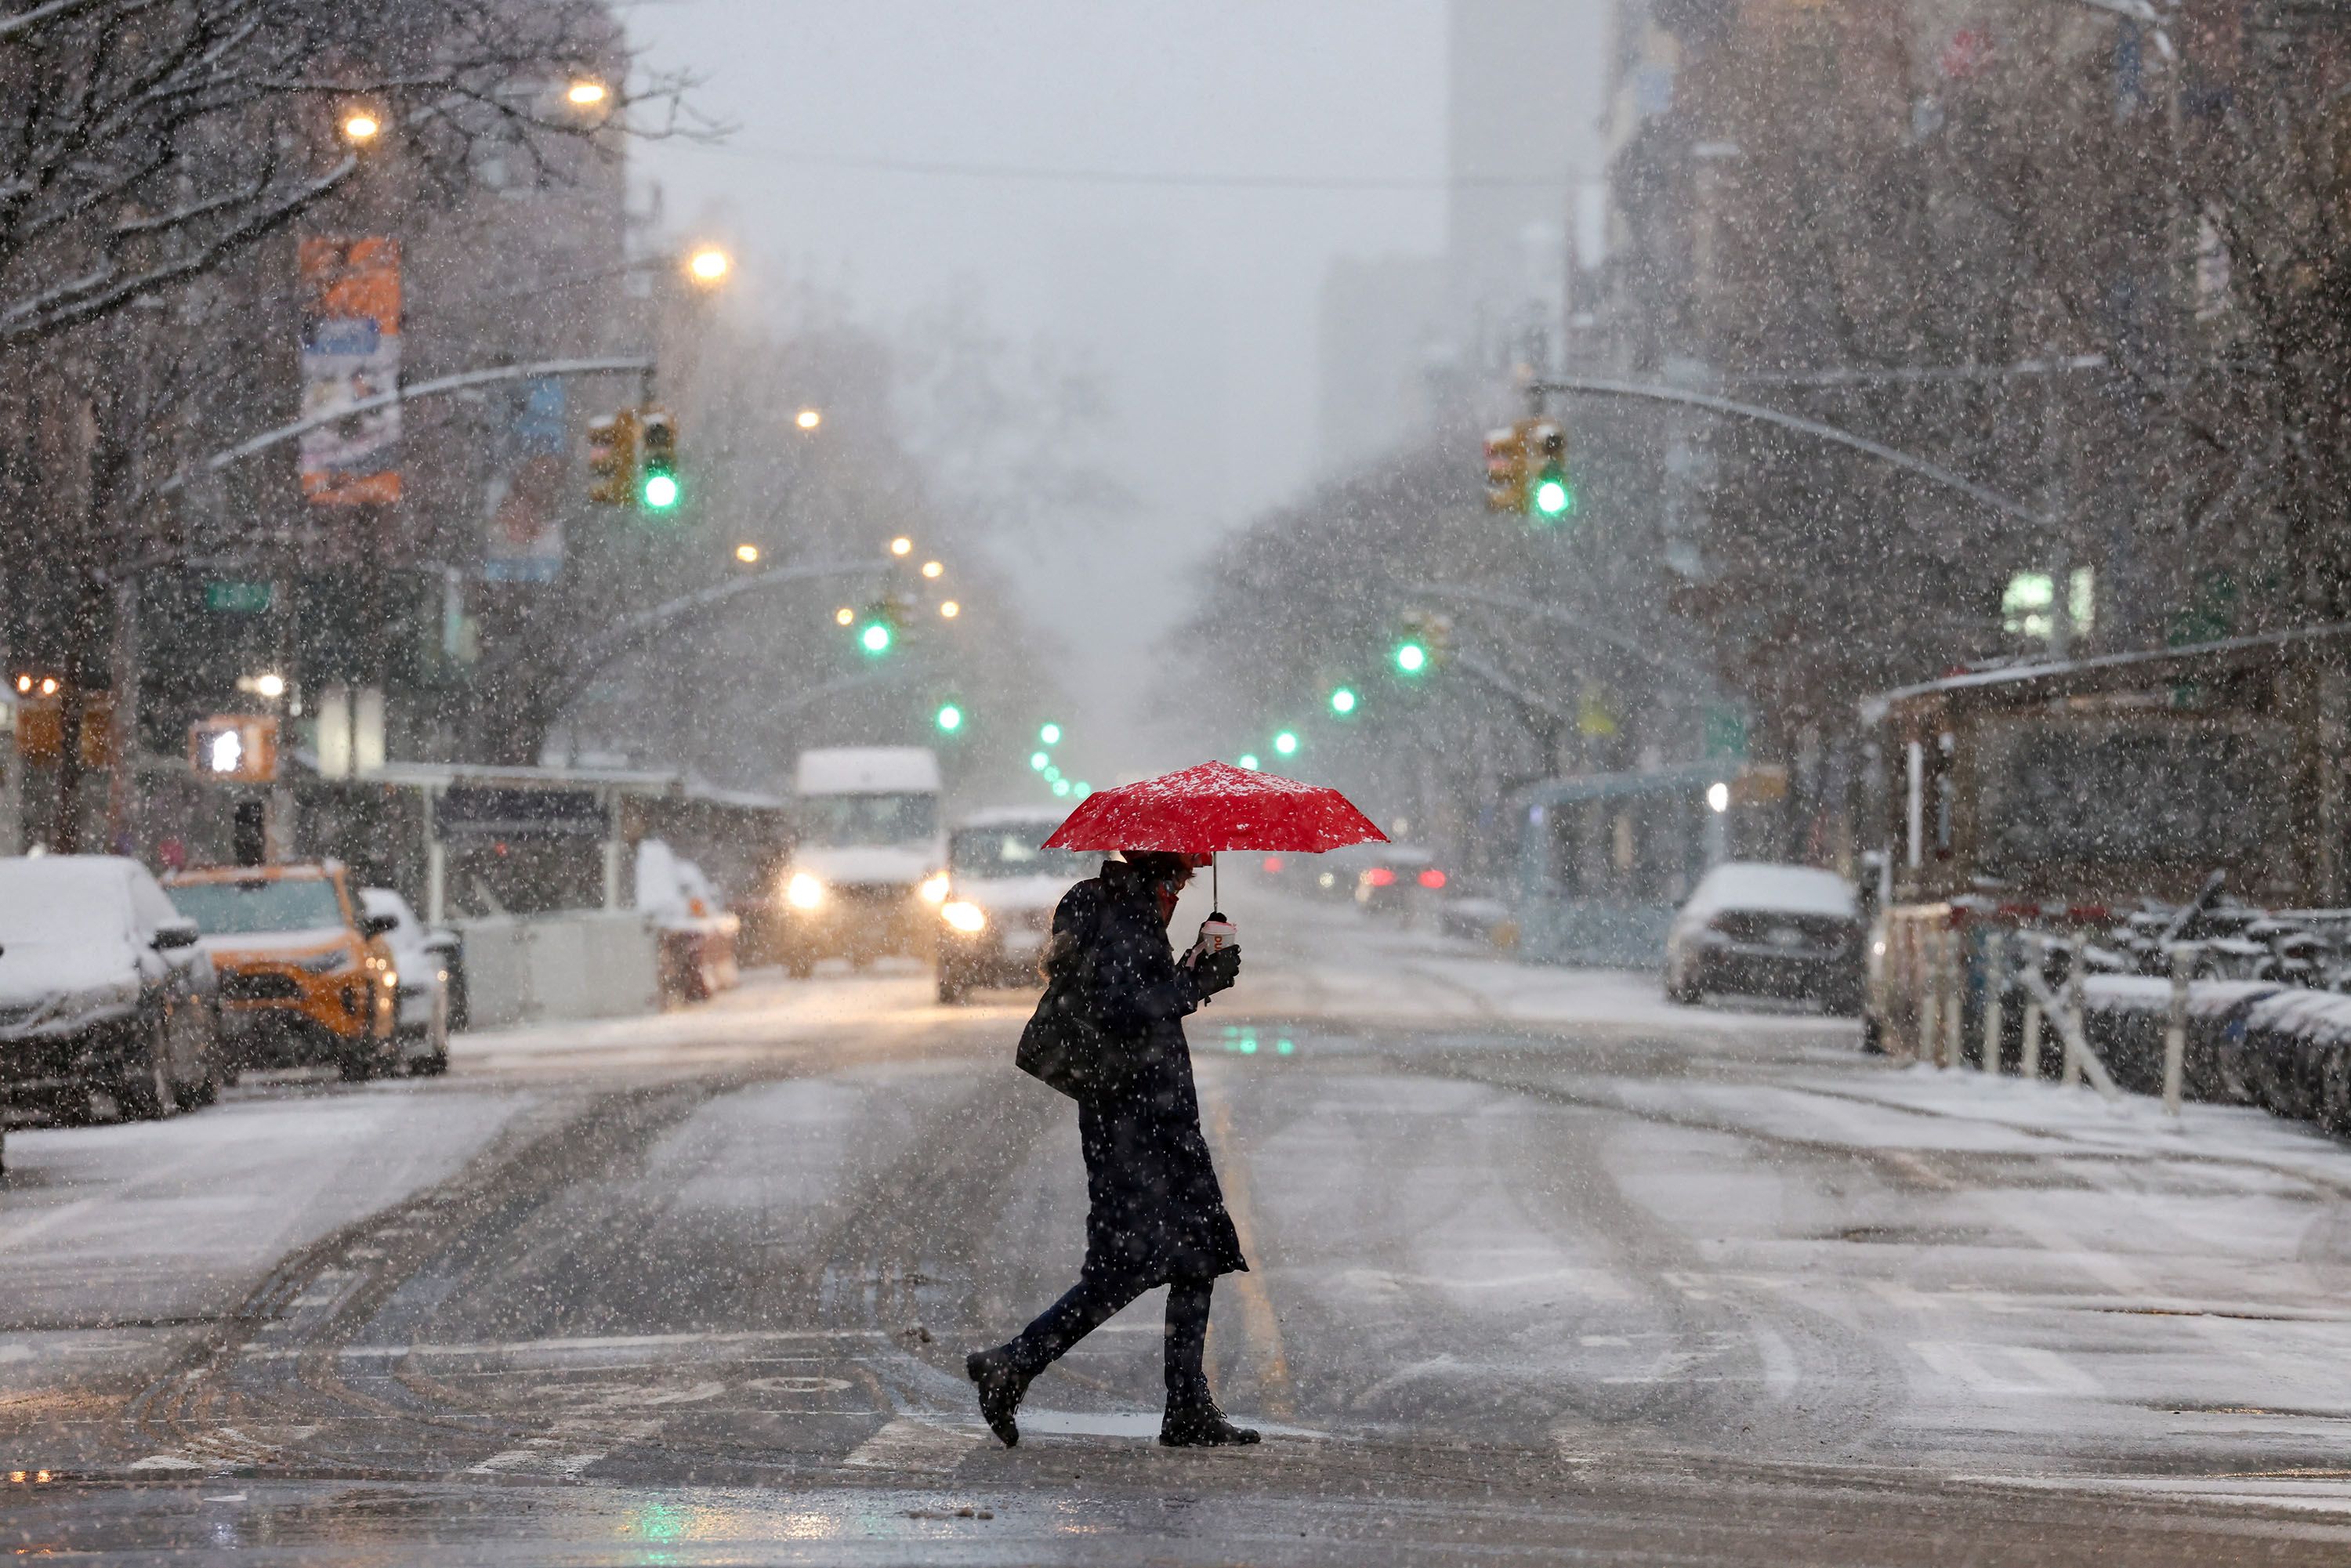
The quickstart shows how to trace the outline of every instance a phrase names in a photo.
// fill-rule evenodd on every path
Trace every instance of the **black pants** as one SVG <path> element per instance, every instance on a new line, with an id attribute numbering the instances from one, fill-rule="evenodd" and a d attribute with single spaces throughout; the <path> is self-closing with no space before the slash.
<path id="1" fill-rule="evenodd" d="M 1147 1283 L 1084 1274 L 1078 1283 L 1037 1318 L 1007 1347 L 1021 1376 L 1030 1379 L 1151 1287 Z M 1209 1397 L 1203 1362 L 1214 1279 L 1177 1280 L 1169 1286 L 1164 1336 L 1165 1378 L 1170 1403 L 1199 1403 Z"/>

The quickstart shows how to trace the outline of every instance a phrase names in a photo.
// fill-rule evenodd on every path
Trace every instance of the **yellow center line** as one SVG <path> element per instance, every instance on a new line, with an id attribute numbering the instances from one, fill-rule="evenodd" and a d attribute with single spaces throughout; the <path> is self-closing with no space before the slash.
<path id="1" fill-rule="evenodd" d="M 1228 1276 L 1238 1296 L 1261 1394 L 1264 1416 L 1287 1421 L 1295 1416 L 1292 1389 L 1278 1319 L 1261 1272 L 1253 1271 Z M 1258 1243 L 1248 1164 L 1233 1136 L 1230 1104 L 1212 1081 L 1198 1085 L 1208 1110 L 1208 1134 L 1214 1147 L 1225 1201 L 1244 1253 L 1259 1269 L 1266 1262 Z"/>

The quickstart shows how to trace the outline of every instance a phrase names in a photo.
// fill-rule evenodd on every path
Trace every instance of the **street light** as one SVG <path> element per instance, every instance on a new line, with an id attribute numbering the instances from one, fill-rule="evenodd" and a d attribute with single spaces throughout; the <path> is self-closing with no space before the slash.
<path id="1" fill-rule="evenodd" d="M 942 618 L 951 620 L 956 618 L 960 612 L 959 601 L 950 600 L 941 602 L 938 612 Z"/>
<path id="2" fill-rule="evenodd" d="M 852 624 L 855 619 L 854 610 L 844 605 L 836 611 L 834 619 L 837 624 L 845 627 Z"/>
<path id="3" fill-rule="evenodd" d="M 1707 803 L 1711 810 L 1717 813 L 1726 813 L 1730 803 L 1730 791 L 1728 783 L 1719 780 L 1709 785 L 1706 794 Z"/>
<path id="4" fill-rule="evenodd" d="M 283 695 L 287 688 L 287 683 L 282 674 L 272 672 L 260 674 L 254 679 L 253 688 L 257 695 L 269 699 L 275 699 Z"/>
<path id="5" fill-rule="evenodd" d="M 735 558 L 740 562 L 747 565 L 756 564 L 761 558 L 760 549 L 755 544 L 746 542 L 737 546 L 734 552 Z"/>
<path id="6" fill-rule="evenodd" d="M 806 407 L 798 412 L 794 422 L 798 428 L 804 432 L 814 432 L 821 424 L 823 417 L 821 411 L 813 407 Z"/>
<path id="7" fill-rule="evenodd" d="M 703 246 L 694 251 L 687 260 L 686 270 L 695 282 L 705 287 L 715 286 L 723 280 L 731 269 L 731 258 L 726 251 L 715 246 Z"/>
<path id="8" fill-rule="evenodd" d="M 376 137 L 381 130 L 381 122 L 375 113 L 364 109 L 355 109 L 348 111 L 341 122 L 341 132 L 346 140 L 355 144 L 364 144 Z"/>
<path id="9" fill-rule="evenodd" d="M 943 574 L 944 570 L 943 563 L 935 559 L 925 561 L 921 569 L 921 573 L 924 578 L 930 580 L 935 580 Z"/>
<path id="10" fill-rule="evenodd" d="M 567 101 L 577 107 L 590 108 L 603 103 L 609 96 L 609 89 L 604 82 L 592 78 L 582 78 L 572 81 L 566 93 Z"/>
<path id="11" fill-rule="evenodd" d="M 890 544 L 890 550 L 893 556 L 903 558 L 912 553 L 913 544 L 911 538 L 902 536 L 893 539 Z"/>

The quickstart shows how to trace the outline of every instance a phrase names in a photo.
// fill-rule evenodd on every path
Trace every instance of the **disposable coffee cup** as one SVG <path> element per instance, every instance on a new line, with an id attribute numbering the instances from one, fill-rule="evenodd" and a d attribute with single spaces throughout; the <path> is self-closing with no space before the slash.
<path id="1" fill-rule="evenodd" d="M 1186 956 L 1186 962 L 1196 962 L 1201 957 L 1238 946 L 1237 928 L 1219 912 L 1213 912 L 1202 924 L 1196 942 Z"/>

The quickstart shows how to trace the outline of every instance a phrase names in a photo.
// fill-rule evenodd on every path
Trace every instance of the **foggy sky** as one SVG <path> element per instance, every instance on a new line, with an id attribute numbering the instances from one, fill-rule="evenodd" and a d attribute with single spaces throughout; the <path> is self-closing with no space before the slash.
<path id="1" fill-rule="evenodd" d="M 654 64 L 703 73 L 697 103 L 737 128 L 723 149 L 662 143 L 642 151 L 640 169 L 663 183 L 673 226 L 720 222 L 742 251 L 744 286 L 801 278 L 836 288 L 885 326 L 968 284 L 998 326 L 1021 334 L 1040 329 L 1103 369 L 1115 404 L 1120 469 L 1142 500 L 1031 577 L 1031 608 L 1092 653 L 1071 682 L 1080 701 L 1078 761 L 1102 778 L 1134 765 L 1140 741 L 1124 693 L 1144 684 L 1150 639 L 1183 605 L 1169 590 L 1149 622 L 1102 593 L 1112 581 L 1164 584 L 1223 529 L 1297 491 L 1315 463 L 1315 294 L 1333 256 L 1437 252 L 1444 238 L 1442 189 L 1327 191 L 1149 186 L 848 170 L 799 160 L 897 160 L 1204 174 L 1441 178 L 1446 162 L 1444 0 L 1186 0 L 1181 6 L 1102 0 L 674 0 L 623 12 Z"/>

